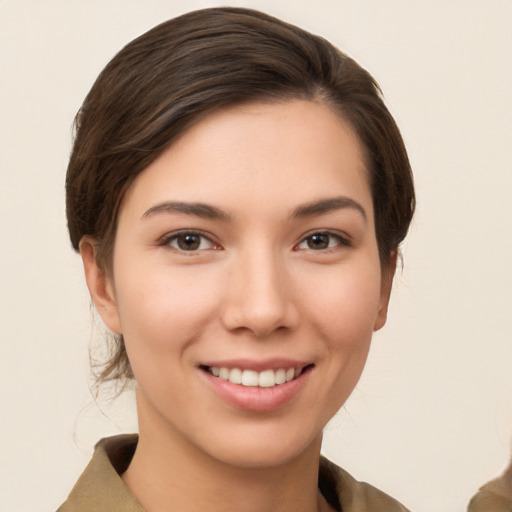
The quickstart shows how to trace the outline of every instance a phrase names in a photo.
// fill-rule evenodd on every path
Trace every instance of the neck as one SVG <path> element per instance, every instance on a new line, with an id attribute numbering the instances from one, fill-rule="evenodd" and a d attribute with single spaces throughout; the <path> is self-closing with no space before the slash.
<path id="1" fill-rule="evenodd" d="M 330 509 L 318 490 L 318 470 L 321 441 L 321 436 L 297 456 L 290 460 L 267 467 L 242 467 L 217 460 L 190 443 L 176 431 L 155 428 L 154 422 L 146 422 L 139 417 L 139 443 L 132 461 L 127 471 L 122 475 L 122 479 L 146 512 L 158 512 L 164 510 L 179 510 L 185 512 L 207 511 L 212 512 L 290 512 L 317 512 Z"/>

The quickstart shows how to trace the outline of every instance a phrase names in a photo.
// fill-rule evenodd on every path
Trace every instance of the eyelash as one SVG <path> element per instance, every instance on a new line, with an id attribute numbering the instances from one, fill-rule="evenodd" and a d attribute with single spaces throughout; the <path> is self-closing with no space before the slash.
<path id="1" fill-rule="evenodd" d="M 158 245 L 170 247 L 181 253 L 189 253 L 191 254 L 207 250 L 217 250 L 220 248 L 210 237 L 199 231 L 189 230 L 182 230 L 180 231 L 171 233 L 165 236 L 160 241 Z M 340 246 L 350 247 L 352 244 L 349 238 L 333 232 L 325 231 L 315 231 L 305 236 L 298 244 L 294 246 L 294 251 L 305 250 L 310 250 L 316 252 L 322 252 L 335 250 Z M 179 244 L 180 237 L 199 237 L 199 246 L 187 249 L 179 246 L 173 246 L 172 243 L 175 242 Z M 327 247 L 310 247 L 309 242 L 313 240 L 313 237 L 328 237 Z M 210 246 L 201 250 L 201 246 L 206 240 Z M 302 244 L 307 244 L 307 247 L 301 247 Z M 334 239 L 335 245 L 330 245 Z"/>
<path id="2" fill-rule="evenodd" d="M 216 250 L 220 247 L 203 233 L 198 231 L 183 230 L 164 236 L 160 241 L 159 245 L 170 247 L 181 253 L 195 253 L 207 250 Z M 341 246 L 349 247 L 352 245 L 350 240 L 346 237 L 344 237 L 337 233 L 333 233 L 329 231 L 316 231 L 304 237 L 294 248 L 295 251 L 305 250 L 309 250 L 317 252 L 332 251 Z M 199 237 L 199 246 L 187 249 L 179 246 L 180 237 Z M 313 240 L 313 237 L 329 237 L 327 241 L 327 247 L 312 247 L 308 244 Z M 206 240 L 210 246 L 201 250 L 201 246 Z M 177 242 L 177 246 L 172 246 L 173 242 Z M 307 244 L 307 247 L 301 247 L 302 244 Z M 334 239 L 336 245 L 331 245 Z"/>
<path id="3" fill-rule="evenodd" d="M 191 253 L 191 254 L 206 250 L 216 250 L 220 248 L 210 237 L 199 231 L 189 230 L 180 230 L 182 231 L 174 232 L 164 236 L 159 242 L 159 246 L 166 246 L 170 247 L 178 252 L 183 253 Z M 179 244 L 180 237 L 199 237 L 199 247 L 191 249 L 185 249 L 181 247 L 172 245 L 173 242 L 177 242 Z M 206 241 L 212 246 L 207 248 L 201 249 L 200 247 L 203 242 Z"/>
<path id="4" fill-rule="evenodd" d="M 334 233 L 329 231 L 315 231 L 305 236 L 294 248 L 294 250 L 309 250 L 317 252 L 335 250 L 341 246 L 349 247 L 353 244 L 349 238 L 338 233 Z M 312 240 L 315 236 L 325 236 L 329 237 L 328 245 L 327 247 L 317 248 L 310 247 L 310 246 L 302 248 L 300 246 L 305 243 L 307 244 L 308 240 Z M 335 245 L 330 245 L 333 240 L 336 242 Z"/>

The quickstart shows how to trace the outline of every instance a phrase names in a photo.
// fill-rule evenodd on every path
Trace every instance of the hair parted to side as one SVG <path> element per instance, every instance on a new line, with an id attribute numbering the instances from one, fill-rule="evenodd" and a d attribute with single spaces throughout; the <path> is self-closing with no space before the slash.
<path id="1" fill-rule="evenodd" d="M 70 238 L 74 249 L 78 250 L 80 240 L 86 235 L 95 241 L 98 266 L 106 273 L 110 272 L 118 214 L 124 195 L 136 177 L 188 128 L 216 110 L 248 102 L 263 101 L 277 102 L 292 99 L 306 99 L 327 104 L 352 125 L 364 148 L 374 206 L 376 233 L 381 263 L 385 265 L 405 237 L 414 211 L 415 201 L 412 173 L 403 140 L 394 120 L 382 100 L 379 86 L 367 71 L 324 39 L 258 11 L 240 8 L 211 8 L 188 13 L 160 24 L 125 46 L 108 64 L 100 74 L 75 118 L 75 136 L 66 179 L 66 208 Z M 121 335 L 115 344 L 112 356 L 97 376 L 100 381 L 133 377 Z"/>

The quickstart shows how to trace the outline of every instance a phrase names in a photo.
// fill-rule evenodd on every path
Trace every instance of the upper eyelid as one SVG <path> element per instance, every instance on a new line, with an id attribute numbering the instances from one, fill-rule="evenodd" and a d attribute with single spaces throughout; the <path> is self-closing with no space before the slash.
<path id="1" fill-rule="evenodd" d="M 328 235 L 350 242 L 352 241 L 352 237 L 344 231 L 329 229 L 315 229 L 306 233 L 299 238 L 299 243 L 312 236 L 316 234 L 324 234 Z"/>
<path id="2" fill-rule="evenodd" d="M 214 244 L 221 246 L 221 244 L 213 234 L 199 229 L 190 229 L 184 228 L 169 232 L 160 237 L 157 241 L 159 245 L 165 245 L 180 235 L 187 234 L 192 234 L 204 237 Z M 313 229 L 302 235 L 294 245 L 295 247 L 303 242 L 308 238 L 316 234 L 325 234 L 339 239 L 343 242 L 352 243 L 353 239 L 350 235 L 343 231 L 331 229 Z"/>
<path id="3" fill-rule="evenodd" d="M 207 232 L 201 230 L 193 229 L 181 229 L 172 231 L 165 234 L 158 239 L 158 244 L 164 245 L 168 243 L 172 240 L 181 235 L 188 234 L 198 235 L 207 239 L 211 242 L 216 245 L 220 245 L 220 244 L 213 235 Z"/>
<path id="4" fill-rule="evenodd" d="M 305 250 L 306 251 L 313 251 L 320 254 L 323 254 L 337 250 L 343 247 L 349 248 L 353 246 L 352 240 L 348 235 L 343 235 L 338 231 L 326 230 L 328 229 L 320 230 L 316 230 L 312 231 L 308 234 L 303 235 L 297 243 L 293 247 L 293 251 L 296 252 Z M 327 235 L 333 238 L 337 241 L 336 245 L 333 247 L 327 247 L 323 249 L 301 248 L 300 246 L 306 242 L 308 238 L 309 238 L 315 235 Z"/>
<path id="5" fill-rule="evenodd" d="M 338 243 L 337 243 L 335 247 L 328 247 L 328 248 L 313 250 L 319 253 L 324 253 L 332 251 L 338 249 L 342 247 L 349 248 L 353 246 L 353 241 L 350 236 L 336 230 L 313 230 L 307 234 L 303 235 L 297 243 L 293 247 L 293 251 L 309 250 L 314 251 L 310 248 L 300 248 L 301 245 L 306 242 L 307 239 L 317 234 L 327 235 L 331 237 L 336 239 Z"/>

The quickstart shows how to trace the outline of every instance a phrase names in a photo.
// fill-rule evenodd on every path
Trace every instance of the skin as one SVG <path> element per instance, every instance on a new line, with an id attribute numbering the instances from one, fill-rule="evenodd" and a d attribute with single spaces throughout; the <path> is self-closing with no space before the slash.
<path id="1" fill-rule="evenodd" d="M 363 371 L 373 331 L 384 326 L 395 261 L 381 269 L 376 241 L 371 193 L 360 143 L 349 125 L 326 105 L 300 100 L 271 104 L 255 104 L 215 112 L 191 128 L 140 174 L 126 194 L 120 212 L 111 271 L 105 274 L 96 266 L 94 240 L 82 239 L 81 250 L 88 285 L 97 309 L 109 329 L 124 336 L 128 355 L 136 378 L 140 440 L 135 456 L 123 479 L 147 512 L 166 509 L 171 505 L 179 510 L 310 511 L 328 508 L 317 490 L 317 473 L 323 427 L 348 398 Z M 267 412 L 244 410 L 227 403 L 209 384 L 201 363 L 238 358 L 257 361 L 285 357 L 311 364 L 299 393 L 282 405 Z M 171 202 L 207 204 L 223 211 L 221 218 L 208 218 L 161 204 Z M 184 238 L 174 236 L 181 229 L 203 234 L 195 250 L 182 250 Z M 315 210 L 306 206 L 328 199 L 338 200 Z"/>

